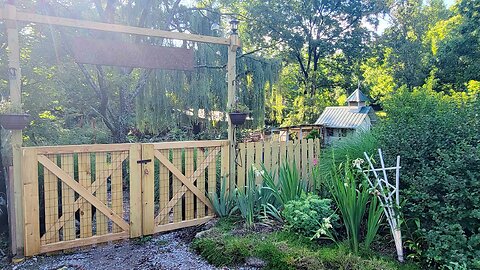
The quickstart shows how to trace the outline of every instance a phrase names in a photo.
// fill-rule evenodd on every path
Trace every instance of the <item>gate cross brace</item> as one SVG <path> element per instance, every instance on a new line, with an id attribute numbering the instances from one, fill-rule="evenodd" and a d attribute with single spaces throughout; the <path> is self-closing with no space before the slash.
<path id="1" fill-rule="evenodd" d="M 125 231 L 129 231 L 129 226 L 122 217 L 119 216 L 109 208 L 102 202 L 97 198 L 88 190 L 75 180 L 68 174 L 59 167 L 53 162 L 44 155 L 38 155 L 38 161 L 47 169 L 54 174 L 82 197 L 95 207 L 99 211 L 103 213 L 107 218 L 111 219 L 114 223 L 120 227 Z"/>
<path id="2" fill-rule="evenodd" d="M 161 211 L 155 220 L 155 223 L 158 224 L 167 216 L 170 211 L 178 201 L 185 193 L 188 190 L 195 194 L 203 203 L 209 207 L 211 207 L 210 201 L 206 197 L 194 184 L 197 179 L 205 170 L 209 165 L 216 157 L 219 152 L 219 148 L 217 147 L 208 155 L 193 174 L 188 178 L 177 168 L 162 154 L 157 150 L 155 152 L 155 157 L 169 170 L 184 184 L 181 188 L 179 188 L 173 197 L 165 207 Z"/>
<path id="3" fill-rule="evenodd" d="M 67 221 L 74 217 L 76 211 L 85 203 L 87 203 L 87 200 L 80 196 L 73 204 L 73 211 L 70 213 L 65 213 L 49 228 L 45 230 L 48 231 L 52 229 L 56 231 L 60 229 L 64 226 Z M 125 160 L 128 155 L 126 152 L 123 152 L 118 155 L 119 159 L 113 160 L 111 164 L 107 170 L 110 171 L 118 170 L 122 166 L 122 162 Z M 103 185 L 103 182 L 96 186 L 98 180 L 97 180 L 91 184 L 92 185 L 86 188 L 93 194 Z M 41 239 L 45 241 L 47 233 L 45 233 Z M 108 178 L 111 174 L 102 178 L 104 179 Z"/>

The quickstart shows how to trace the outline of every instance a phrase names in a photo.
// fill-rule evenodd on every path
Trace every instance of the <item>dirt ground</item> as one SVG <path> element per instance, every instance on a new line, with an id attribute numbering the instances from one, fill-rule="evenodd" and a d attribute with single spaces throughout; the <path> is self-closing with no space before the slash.
<path id="1" fill-rule="evenodd" d="M 16 265 L 8 264 L 0 264 L 5 269 L 11 269 L 18 270 L 22 269 L 31 270 L 35 269 L 48 270 L 89 270 L 112 269 L 147 269 L 145 270 L 154 269 L 203 269 L 207 270 L 212 269 L 219 269 L 210 265 L 199 256 L 189 249 L 189 244 L 199 229 L 191 228 L 168 233 L 138 239 L 128 240 L 91 247 L 49 256 L 36 256 Z"/>

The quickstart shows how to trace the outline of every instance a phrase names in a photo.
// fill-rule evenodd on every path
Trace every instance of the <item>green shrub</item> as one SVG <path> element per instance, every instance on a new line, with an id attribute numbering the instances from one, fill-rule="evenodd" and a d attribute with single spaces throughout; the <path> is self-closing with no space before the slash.
<path id="1" fill-rule="evenodd" d="M 322 199 L 318 196 L 311 193 L 307 195 L 303 194 L 299 200 L 293 200 L 287 203 L 282 213 L 289 229 L 307 237 L 314 237 L 324 222 L 329 219 L 328 224 L 334 223 L 339 217 L 334 212 L 331 206 L 331 199 Z"/>
<path id="2" fill-rule="evenodd" d="M 418 221 L 421 226 L 409 226 L 410 230 L 406 236 L 417 243 L 409 242 L 412 247 L 425 247 L 424 251 L 417 251 L 424 259 L 434 264 L 439 264 L 444 267 L 453 267 L 453 265 L 465 265 L 470 269 L 480 269 L 480 119 L 480 99 L 473 100 L 448 96 L 425 89 L 418 89 L 410 92 L 402 88 L 390 99 L 385 102 L 384 108 L 388 117 L 380 125 L 377 131 L 379 142 L 387 158 L 393 158 L 397 155 L 401 155 L 401 195 L 406 201 L 403 211 L 407 221 Z M 389 160 L 386 164 L 393 164 L 395 160 Z"/>

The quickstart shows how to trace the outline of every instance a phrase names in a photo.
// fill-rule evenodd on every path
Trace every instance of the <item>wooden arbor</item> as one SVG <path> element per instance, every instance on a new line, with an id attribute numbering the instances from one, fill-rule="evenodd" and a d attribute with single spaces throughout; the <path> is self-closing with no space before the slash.
<path id="1" fill-rule="evenodd" d="M 236 53 L 237 49 L 240 45 L 240 41 L 237 35 L 233 34 L 228 38 L 215 37 L 183 33 L 178 33 L 154 29 L 142 28 L 116 24 L 111 24 L 42 15 L 18 11 L 14 5 L 6 4 L 4 8 L 0 10 L 0 18 L 6 22 L 6 30 L 8 38 L 8 52 L 9 84 L 11 100 L 14 106 L 21 106 L 21 80 L 20 57 L 19 30 L 17 26 L 17 22 L 22 22 L 35 23 L 102 31 L 163 38 L 225 45 L 229 47 L 228 54 L 227 72 L 228 94 L 227 108 L 231 108 L 234 102 L 236 87 Z M 21 159 L 22 153 L 22 130 L 17 130 L 12 132 L 13 166 L 13 180 L 9 181 L 14 184 L 10 188 L 14 190 L 14 201 L 10 199 L 9 203 L 14 205 L 14 222 L 16 225 L 12 236 L 13 242 L 11 247 L 15 247 L 13 252 L 22 257 L 24 249 L 24 221 L 23 204 L 24 192 L 30 189 L 29 183 L 23 183 L 22 178 L 22 163 Z M 229 160 L 230 176 L 235 175 L 234 168 L 234 141 L 233 127 L 229 120 L 228 136 L 230 143 Z"/>

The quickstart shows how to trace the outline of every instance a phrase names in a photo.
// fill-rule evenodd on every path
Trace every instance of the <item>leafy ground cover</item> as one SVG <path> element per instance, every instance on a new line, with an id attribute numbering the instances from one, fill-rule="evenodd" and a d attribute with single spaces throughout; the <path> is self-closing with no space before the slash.
<path id="1" fill-rule="evenodd" d="M 321 240 L 317 241 L 284 229 L 278 226 L 273 226 L 273 231 L 267 231 L 260 229 L 266 226 L 260 225 L 250 230 L 245 230 L 241 220 L 229 218 L 222 218 L 216 226 L 192 242 L 192 248 L 210 263 L 218 267 L 226 266 L 231 267 L 244 264 L 249 259 L 253 257 L 261 259 L 264 263 L 264 269 L 311 269 L 315 270 L 330 269 L 360 269 L 364 270 L 375 269 L 401 269 L 408 270 L 421 269 L 413 264 L 400 264 L 390 257 L 383 256 L 378 253 L 370 251 L 360 252 L 358 256 L 353 254 L 345 243 L 332 244 Z"/>

